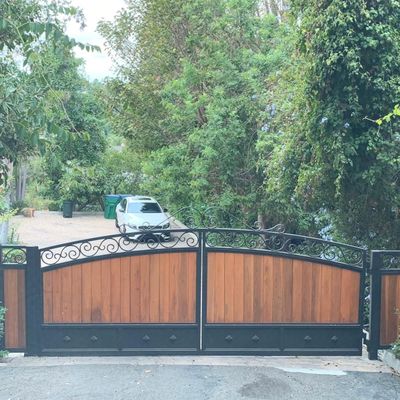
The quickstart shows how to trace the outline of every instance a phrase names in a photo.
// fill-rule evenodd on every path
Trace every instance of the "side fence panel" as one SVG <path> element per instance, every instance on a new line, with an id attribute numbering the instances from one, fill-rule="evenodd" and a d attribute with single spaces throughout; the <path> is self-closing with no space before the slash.
<path id="1" fill-rule="evenodd" d="M 28 264 L 27 255 L 29 248 L 18 246 L 0 246 L 0 305 L 6 308 L 4 327 L 4 334 L 0 343 L 0 348 L 12 351 L 24 351 L 26 347 L 26 333 L 27 329 L 26 324 L 26 269 Z"/>
<path id="2" fill-rule="evenodd" d="M 377 359 L 379 349 L 383 349 L 387 348 L 399 337 L 400 331 L 400 251 L 372 251 L 371 256 L 371 296 L 370 319 L 370 335 L 368 343 L 369 359 Z"/>

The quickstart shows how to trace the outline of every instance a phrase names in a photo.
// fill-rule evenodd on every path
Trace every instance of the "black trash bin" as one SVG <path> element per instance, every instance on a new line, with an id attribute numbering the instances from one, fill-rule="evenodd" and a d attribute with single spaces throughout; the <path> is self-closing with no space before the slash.
<path id="1" fill-rule="evenodd" d="M 73 201 L 64 201 L 63 204 L 63 217 L 66 218 L 72 218 L 73 212 Z"/>

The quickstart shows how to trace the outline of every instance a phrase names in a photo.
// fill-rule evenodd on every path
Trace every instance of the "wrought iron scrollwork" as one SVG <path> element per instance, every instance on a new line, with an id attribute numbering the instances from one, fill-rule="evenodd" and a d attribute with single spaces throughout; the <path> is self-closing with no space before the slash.
<path id="1" fill-rule="evenodd" d="M 158 234 L 166 231 L 155 230 L 130 234 L 113 235 L 68 243 L 66 244 L 41 249 L 41 257 L 42 265 L 47 266 L 54 265 L 66 262 L 70 262 L 100 256 L 129 253 L 137 251 L 153 250 L 158 249 L 187 248 L 197 247 L 199 244 L 199 239 L 198 232 L 188 229 L 181 230 L 171 230 L 171 239 L 166 241 Z"/>
<path id="2" fill-rule="evenodd" d="M 382 253 L 381 256 L 381 263 L 382 269 L 400 269 L 400 252 L 392 252 L 388 254 Z"/>
<path id="3" fill-rule="evenodd" d="M 356 266 L 361 266 L 363 262 L 364 250 L 360 248 L 339 243 L 304 236 L 287 234 L 283 232 L 278 232 L 270 230 L 261 230 L 257 231 L 249 230 L 239 230 L 213 229 L 205 234 L 206 245 L 210 247 L 220 247 L 267 250 L 296 255 L 301 255 L 323 260 L 327 261 L 338 262 Z"/>
<path id="4" fill-rule="evenodd" d="M 22 265 L 26 264 L 27 261 L 26 248 L 18 246 L 1 246 L 0 251 L 0 263 L 3 264 L 15 264 Z"/>
<path id="5" fill-rule="evenodd" d="M 167 241 L 163 240 L 161 233 L 166 230 L 153 230 L 130 234 L 111 235 L 49 247 L 41 250 L 41 260 L 43 266 L 48 266 L 115 254 L 133 253 L 139 251 L 181 248 L 200 248 L 200 237 L 203 237 L 205 247 L 210 249 L 215 248 L 256 250 L 303 256 L 323 261 L 335 262 L 359 267 L 363 266 L 365 251 L 361 248 L 320 239 L 284 233 L 281 225 L 277 231 L 270 230 L 255 230 L 207 228 L 193 229 L 170 229 L 171 239 Z"/>

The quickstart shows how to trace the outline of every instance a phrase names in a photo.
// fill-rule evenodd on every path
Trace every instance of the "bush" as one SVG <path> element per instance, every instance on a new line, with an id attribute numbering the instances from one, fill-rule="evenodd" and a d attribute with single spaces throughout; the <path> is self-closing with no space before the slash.
<path id="1" fill-rule="evenodd" d="M 61 210 L 61 206 L 60 202 L 54 201 L 50 201 L 48 204 L 48 210 L 51 211 L 59 211 Z"/>
<path id="2" fill-rule="evenodd" d="M 12 209 L 18 214 L 20 214 L 23 208 L 24 208 L 28 207 L 28 203 L 24 201 L 20 200 L 21 201 L 16 201 L 11 204 L 11 209 Z"/>
<path id="3" fill-rule="evenodd" d="M 392 351 L 396 358 L 400 359 L 400 338 L 393 344 Z"/>
<path id="4" fill-rule="evenodd" d="M 4 320 L 6 309 L 0 305 L 0 342 L 4 334 Z M 1 358 L 7 355 L 7 352 L 0 349 L 0 358 Z"/>

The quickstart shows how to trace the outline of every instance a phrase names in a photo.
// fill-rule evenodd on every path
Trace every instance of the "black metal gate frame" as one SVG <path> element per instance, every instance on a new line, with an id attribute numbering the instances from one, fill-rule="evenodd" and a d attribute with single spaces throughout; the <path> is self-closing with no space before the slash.
<path id="1" fill-rule="evenodd" d="M 270 230 L 198 228 L 194 229 L 171 229 L 174 239 L 169 242 L 162 242 L 157 234 L 144 243 L 132 241 L 127 235 L 112 235 L 72 242 L 40 249 L 36 247 L 26 248 L 26 271 L 27 355 L 57 355 L 74 354 L 78 355 L 151 354 L 215 354 L 334 355 L 354 355 L 361 354 L 366 266 L 366 251 L 358 247 Z M 110 258 L 146 254 L 174 253 L 175 252 L 197 252 L 197 303 L 195 324 L 43 324 L 43 272 L 80 263 Z M 358 324 L 208 324 L 206 320 L 207 270 L 207 257 L 210 251 L 270 255 L 319 262 L 361 273 Z M 151 230 L 155 234 L 163 231 Z"/>
<path id="2" fill-rule="evenodd" d="M 378 359 L 378 350 L 391 348 L 391 346 L 381 344 L 381 310 L 382 288 L 382 277 L 386 275 L 391 275 L 400 276 L 400 251 L 373 250 L 371 253 L 371 265 L 370 274 L 371 278 L 370 287 L 370 325 L 369 336 L 366 342 L 370 359 L 374 360 Z"/>

